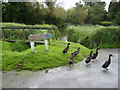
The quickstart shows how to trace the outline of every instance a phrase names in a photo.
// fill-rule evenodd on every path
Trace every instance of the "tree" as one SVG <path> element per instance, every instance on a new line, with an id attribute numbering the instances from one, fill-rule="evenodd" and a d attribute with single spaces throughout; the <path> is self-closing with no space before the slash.
<path id="1" fill-rule="evenodd" d="M 88 13 L 86 8 L 84 8 L 83 3 L 82 5 L 81 2 L 74 4 L 77 6 L 73 8 L 72 8 L 67 11 L 67 21 L 71 20 L 70 21 L 71 23 L 83 25 L 84 23 L 84 21 Z"/>
<path id="2" fill-rule="evenodd" d="M 86 2 L 85 5 L 86 8 L 88 8 L 88 14 L 85 20 L 86 23 L 91 24 L 99 24 L 100 22 L 105 20 L 107 15 L 106 14 L 105 8 L 104 10 L 106 4 L 104 3 L 106 2 Z"/>
<path id="3" fill-rule="evenodd" d="M 120 12 L 120 1 L 118 2 L 113 2 L 111 1 L 109 5 L 108 15 L 109 19 L 110 20 L 119 25 L 120 25 L 120 17 L 119 19 Z"/>

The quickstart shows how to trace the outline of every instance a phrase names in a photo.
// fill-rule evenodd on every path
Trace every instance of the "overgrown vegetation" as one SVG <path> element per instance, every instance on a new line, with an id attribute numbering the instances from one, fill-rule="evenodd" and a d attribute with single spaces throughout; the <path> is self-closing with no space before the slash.
<path id="1" fill-rule="evenodd" d="M 22 41 L 18 41 L 14 43 L 13 44 L 11 47 L 12 52 L 13 51 L 17 51 L 20 52 L 24 51 L 29 48 L 26 44 L 26 43 Z"/>
<path id="2" fill-rule="evenodd" d="M 3 53 L 2 56 L 2 69 L 3 71 L 18 70 L 30 70 L 34 71 L 41 70 L 46 68 L 50 68 L 57 67 L 63 65 L 67 65 L 70 57 L 71 57 L 71 52 L 76 51 L 78 47 L 81 47 L 82 49 L 80 53 L 76 58 L 75 56 L 75 62 L 78 62 L 84 59 L 84 57 L 88 56 L 90 51 L 89 49 L 83 46 L 78 43 L 72 43 L 70 42 L 71 43 L 70 48 L 67 54 L 63 54 L 62 51 L 66 46 L 66 44 L 69 42 L 58 41 L 52 41 L 54 42 L 49 45 L 49 51 L 45 51 L 45 46 L 43 45 L 37 45 L 35 48 L 35 54 L 31 53 L 31 49 L 30 48 L 22 52 L 11 51 L 11 49 L 10 49 L 12 44 L 7 42 L 2 42 L 2 44 L 6 46 L 2 48 Z"/>
<path id="3" fill-rule="evenodd" d="M 89 48 L 101 47 L 102 48 L 116 48 L 120 47 L 120 42 L 119 38 L 120 36 L 119 31 L 120 33 L 120 28 L 118 27 L 104 27 L 97 29 L 97 30 L 82 41 L 81 40 L 81 44 Z"/>
<path id="4" fill-rule="evenodd" d="M 3 36 L 4 38 L 2 39 L 9 40 L 28 40 L 28 36 L 32 33 L 33 35 L 36 34 L 50 33 L 52 37 L 52 39 L 56 39 L 59 35 L 59 31 L 56 29 L 57 30 L 52 30 L 40 29 L 42 30 L 38 29 L 33 29 L 35 30 L 28 29 L 24 29 L 24 31 L 21 29 L 14 29 L 16 30 L 10 29 L 4 29 L 3 34 L 4 32 Z M 53 25 L 44 24 L 40 25 L 28 25 L 17 23 L 11 23 L 5 22 L 0 24 L 2 24 L 2 27 L 14 27 L 12 26 L 16 27 L 20 26 L 24 26 L 28 27 L 26 26 L 35 27 L 48 27 L 52 28 L 53 27 L 57 27 Z"/>
<path id="5" fill-rule="evenodd" d="M 84 40 L 87 36 L 91 35 L 92 32 L 96 31 L 96 29 L 102 27 L 100 26 L 95 25 L 97 26 L 93 25 L 95 26 L 92 25 L 88 25 L 82 26 L 78 25 L 78 26 L 71 25 L 67 28 L 68 40 L 69 41 L 75 42 L 79 42 L 79 43 Z"/>
<path id="6" fill-rule="evenodd" d="M 120 43 L 118 42 L 120 42 L 118 38 L 120 37 L 119 31 L 120 33 L 120 27 L 111 26 L 107 27 L 102 27 L 104 26 L 95 25 L 97 26 L 72 26 L 68 27 L 68 40 L 74 42 L 78 42 L 85 46 L 89 48 L 94 48 L 98 47 L 105 48 L 114 48 L 112 47 L 116 48 L 120 47 L 119 45 Z"/>

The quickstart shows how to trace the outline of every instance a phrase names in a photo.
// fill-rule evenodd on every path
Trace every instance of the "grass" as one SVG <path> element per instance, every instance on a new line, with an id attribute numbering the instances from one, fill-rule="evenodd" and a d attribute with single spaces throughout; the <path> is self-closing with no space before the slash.
<path id="1" fill-rule="evenodd" d="M 13 23 L 9 22 L 11 23 L 7 22 L 3 22 L 1 23 L 2 27 L 7 27 L 20 26 L 25 26 L 38 27 L 56 27 L 53 25 L 44 24 L 40 25 L 29 25 L 17 23 Z"/>
<path id="2" fill-rule="evenodd" d="M 120 45 L 120 39 L 119 41 L 120 33 L 119 35 L 120 28 L 119 27 L 111 26 L 109 27 L 104 27 L 96 29 L 96 31 L 90 35 L 87 37 L 89 38 L 87 38 L 81 42 L 81 44 L 89 48 L 93 48 L 97 47 L 104 48 L 119 48 L 120 47 L 119 43 Z"/>
<path id="3" fill-rule="evenodd" d="M 94 25 L 86 26 L 88 25 L 82 26 L 77 25 L 79 26 L 72 26 L 74 25 L 70 26 L 67 28 L 68 36 L 69 41 L 77 42 L 81 42 L 83 40 L 88 36 L 95 32 L 97 28 L 101 28 L 102 26 L 95 25 L 93 26 Z"/>
<path id="4" fill-rule="evenodd" d="M 103 48 L 116 48 L 120 47 L 120 40 L 118 38 L 120 37 L 119 30 L 120 32 L 120 27 L 118 26 L 105 26 L 107 27 L 103 26 L 96 25 L 92 26 L 93 25 L 89 26 L 85 25 L 86 26 L 69 26 L 67 30 L 68 34 L 68 37 L 69 41 L 76 42 L 78 42 L 85 46 L 89 48 L 94 48 L 98 47 Z"/>
<path id="5" fill-rule="evenodd" d="M 24 33 L 22 29 L 14 29 L 16 30 L 10 29 L 4 29 L 4 39 L 7 40 L 27 40 L 29 35 L 30 35 L 30 33 L 34 34 L 38 34 L 49 33 L 52 35 L 52 39 L 56 38 L 56 35 L 55 35 L 57 31 L 57 35 L 59 32 L 56 28 L 55 32 L 54 30 L 40 29 L 24 29 Z M 47 28 L 57 27 L 54 25 L 43 24 L 41 25 L 28 25 L 17 23 L 2 22 L 2 24 L 1 22 L 2 27 L 15 27 L 24 26 L 28 27 L 26 26 L 35 27 L 49 27 Z"/>
<path id="6" fill-rule="evenodd" d="M 64 65 L 68 65 L 69 58 L 71 57 L 70 53 L 77 50 L 78 47 L 81 47 L 82 49 L 80 53 L 76 58 L 75 56 L 75 62 L 78 62 L 83 60 L 84 58 L 85 57 L 89 55 L 90 50 L 87 48 L 83 46 L 78 43 L 74 43 L 70 42 L 71 43 L 70 48 L 67 54 L 63 54 L 62 51 L 66 46 L 67 43 L 65 42 L 57 41 L 59 42 L 55 41 L 53 42 L 55 43 L 51 43 L 49 46 L 49 51 L 45 51 L 45 46 L 43 45 L 37 45 L 35 48 L 35 53 L 33 54 L 30 49 L 28 49 L 22 52 L 15 52 L 14 50 L 14 52 L 10 50 L 10 46 L 13 44 L 6 42 L 2 42 L 2 44 L 6 46 L 2 48 L 3 53 L 2 54 L 2 69 L 3 71 L 20 70 L 29 70 L 34 71 L 41 70 L 43 69 L 56 67 Z"/>

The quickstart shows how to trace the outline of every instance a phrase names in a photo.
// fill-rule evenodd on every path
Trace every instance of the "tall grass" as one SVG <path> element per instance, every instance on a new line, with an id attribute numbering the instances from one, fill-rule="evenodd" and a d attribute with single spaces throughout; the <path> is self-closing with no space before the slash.
<path id="1" fill-rule="evenodd" d="M 103 26 L 99 26 L 95 25 L 97 26 L 90 25 L 86 26 L 88 25 L 84 26 L 78 26 L 80 25 L 76 26 L 69 26 L 67 29 L 68 36 L 68 40 L 74 42 L 80 42 L 90 35 L 92 33 L 96 31 L 96 29 L 101 27 Z"/>
<path id="2" fill-rule="evenodd" d="M 112 47 L 111 48 L 119 47 L 120 41 L 118 39 L 120 36 L 119 31 L 120 33 L 120 27 L 111 26 L 107 27 L 97 25 L 95 26 L 69 26 L 67 30 L 68 32 L 68 40 L 74 42 L 78 42 L 85 46 L 89 48 L 95 48 L 97 47 L 106 48 L 110 47 L 108 48 Z"/>
<path id="3" fill-rule="evenodd" d="M 103 48 L 116 48 L 120 47 L 119 44 L 120 46 L 120 39 L 119 41 L 120 33 L 119 35 L 120 29 L 119 27 L 111 26 L 109 27 L 104 27 L 96 29 L 96 31 L 89 36 L 87 38 L 82 41 L 81 40 L 81 44 L 90 48 L 100 47 Z"/>

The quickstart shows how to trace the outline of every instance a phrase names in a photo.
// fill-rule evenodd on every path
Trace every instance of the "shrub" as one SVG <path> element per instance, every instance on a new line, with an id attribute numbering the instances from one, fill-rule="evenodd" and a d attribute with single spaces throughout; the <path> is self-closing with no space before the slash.
<path id="1" fill-rule="evenodd" d="M 27 48 L 28 50 L 28 46 L 22 41 L 18 41 L 14 43 L 11 48 L 12 51 L 16 51 L 21 52 L 26 50 Z"/>

